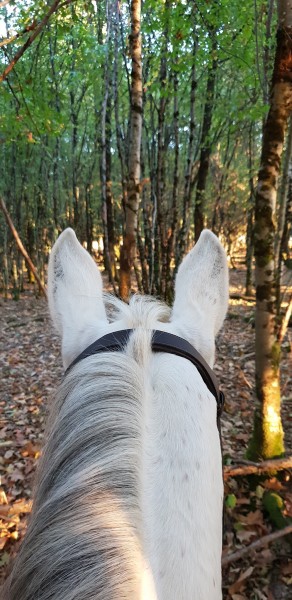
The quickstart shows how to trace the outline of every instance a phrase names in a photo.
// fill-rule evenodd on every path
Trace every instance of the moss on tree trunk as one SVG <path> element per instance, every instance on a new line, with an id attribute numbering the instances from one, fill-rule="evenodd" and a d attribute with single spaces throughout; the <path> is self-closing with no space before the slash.
<path id="1" fill-rule="evenodd" d="M 277 340 L 275 278 L 275 253 L 277 185 L 287 124 L 292 108 L 292 8 L 288 2 L 279 3 L 279 24 L 271 95 L 270 108 L 264 128 L 261 161 L 256 195 L 255 212 L 254 242 L 256 265 L 256 317 L 255 321 L 256 343 L 256 389 L 258 404 L 255 412 L 254 431 L 247 453 L 248 457 L 254 459 L 259 457 L 268 458 L 284 454 L 284 437 L 280 413 L 281 403 L 279 374 L 280 358 L 280 346 Z"/>

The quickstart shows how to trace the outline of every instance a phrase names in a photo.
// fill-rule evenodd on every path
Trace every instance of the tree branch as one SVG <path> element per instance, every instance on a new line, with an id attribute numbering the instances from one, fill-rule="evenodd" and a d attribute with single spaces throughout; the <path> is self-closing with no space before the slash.
<path id="1" fill-rule="evenodd" d="M 50 17 L 59 7 L 61 0 L 54 0 L 49 10 L 42 20 L 38 25 L 32 34 L 14 56 L 0 77 L 0 82 L 4 81 L 12 70 L 18 61 L 24 53 L 30 46 L 46 25 Z"/>
<path id="2" fill-rule="evenodd" d="M 34 265 L 23 245 L 15 228 L 9 213 L 5 204 L 4 200 L 0 197 L 0 207 L 4 214 L 7 223 L 12 233 L 17 245 L 27 264 L 29 269 L 33 274 L 38 284 L 40 291 L 47 297 L 46 289 L 42 282 Z"/>
<path id="3" fill-rule="evenodd" d="M 276 471 L 292 468 L 292 456 L 281 459 L 275 459 L 271 460 L 263 461 L 259 463 L 249 462 L 247 464 L 241 465 L 230 466 L 224 467 L 224 481 L 231 477 L 242 476 L 240 475 L 260 474 L 271 471 L 275 470 Z"/>
<path id="4" fill-rule="evenodd" d="M 17 33 L 9 38 L 2 39 L 0 42 L 0 48 L 4 46 L 6 46 L 18 39 L 27 33 L 31 31 L 34 31 L 38 25 L 38 23 L 35 19 L 31 24 L 27 25 L 23 30 L 18 33 Z M 69 5 L 78 0 L 66 0 L 60 4 L 59 5 L 56 10 L 58 10 L 64 7 Z M 0 4 L 0 9 L 2 6 L 0 2 Z M 7 0 L 7 3 L 11 1 Z"/>
<path id="5" fill-rule="evenodd" d="M 231 299 L 236 299 L 250 302 L 254 302 L 256 301 L 256 297 L 254 296 L 247 296 L 243 294 L 234 293 L 229 295 Z"/>
<path id="6" fill-rule="evenodd" d="M 35 30 L 38 24 L 37 21 L 33 21 L 30 25 L 26 26 L 22 31 L 9 38 L 2 39 L 0 42 L 0 47 L 8 45 L 22 36 L 28 32 L 31 31 Z"/>
<path id="7" fill-rule="evenodd" d="M 288 535 L 292 533 L 292 525 L 289 525 L 284 528 L 267 535 L 257 540 L 235 552 L 229 555 L 223 556 L 222 561 L 222 565 L 223 567 L 228 565 L 232 562 L 239 560 L 252 551 L 262 547 L 284 536 Z"/>

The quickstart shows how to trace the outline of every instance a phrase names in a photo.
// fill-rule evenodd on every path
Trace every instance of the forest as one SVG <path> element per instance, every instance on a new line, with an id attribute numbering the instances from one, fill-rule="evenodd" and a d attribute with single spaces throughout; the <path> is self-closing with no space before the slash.
<path id="1" fill-rule="evenodd" d="M 48 259 L 53 245 L 64 228 L 70 227 L 101 268 L 107 290 L 126 301 L 133 291 L 153 295 L 172 305 L 175 279 L 181 261 L 206 227 L 216 233 L 227 251 L 230 275 L 230 307 L 224 327 L 218 336 L 215 371 L 226 395 L 226 409 L 222 419 L 223 455 L 225 490 L 225 530 L 223 544 L 223 589 L 226 600 L 287 600 L 291 583 L 292 496 L 291 491 L 291 439 L 292 183 L 292 9 L 288 0 L 205 1 L 191 0 L 0 0 L 0 302 L 1 344 L 0 365 L 2 384 L 0 406 L 3 413 L 0 465 L 4 486 L 0 488 L 1 550 L 0 569 L 4 579 L 10 559 L 23 536 L 30 505 L 33 474 L 41 446 L 48 398 L 62 375 L 57 336 L 52 335 L 45 301 Z"/>

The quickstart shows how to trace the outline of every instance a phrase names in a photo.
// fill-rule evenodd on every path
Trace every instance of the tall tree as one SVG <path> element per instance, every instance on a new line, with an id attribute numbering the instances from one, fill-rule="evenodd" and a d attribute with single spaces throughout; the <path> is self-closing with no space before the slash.
<path id="1" fill-rule="evenodd" d="M 178 262 L 186 251 L 187 245 L 187 240 L 189 229 L 189 217 L 191 198 L 191 193 L 192 189 L 191 184 L 192 167 L 194 158 L 195 136 L 195 104 L 197 84 L 196 77 L 196 58 L 198 42 L 198 37 L 195 25 L 196 25 L 195 10 L 195 3 L 194 1 L 191 15 L 194 23 L 193 30 L 192 64 L 191 69 L 190 98 L 189 134 L 186 167 L 184 179 L 183 211 L 182 220 L 182 226 L 179 234 L 176 258 Z"/>
<path id="2" fill-rule="evenodd" d="M 116 6 L 106 1 L 107 21 L 106 51 L 104 69 L 104 98 L 101 111 L 101 180 L 102 202 L 102 210 L 104 230 L 104 248 L 105 266 L 108 272 L 111 283 L 114 287 L 115 263 L 114 247 L 115 239 L 115 234 L 112 187 L 111 178 L 111 168 L 112 164 L 111 155 L 111 148 L 112 138 L 111 123 L 112 103 L 111 82 L 113 75 L 110 65 L 112 64 L 113 55 L 112 48 L 112 36 L 113 14 Z"/>
<path id="3" fill-rule="evenodd" d="M 205 194 L 207 178 L 212 147 L 211 136 L 211 129 L 214 105 L 215 95 L 216 75 L 218 66 L 217 47 L 216 29 L 213 24 L 209 26 L 209 33 L 211 49 L 211 61 L 208 68 L 208 72 L 206 90 L 206 96 L 203 119 L 201 138 L 201 144 L 199 168 L 197 179 L 194 216 L 195 240 L 197 241 L 204 226 L 204 214 Z"/>
<path id="4" fill-rule="evenodd" d="M 289 0 L 278 0 L 278 19 L 277 42 L 272 83 L 269 112 L 265 123 L 263 135 L 261 161 L 256 194 L 255 212 L 254 242 L 256 265 L 255 277 L 256 281 L 256 317 L 255 324 L 256 346 L 256 391 L 259 404 L 255 412 L 254 432 L 249 449 L 249 456 L 253 458 L 260 456 L 266 458 L 281 455 L 284 451 L 283 431 L 280 412 L 281 402 L 279 373 L 280 361 L 280 344 L 277 338 L 275 276 L 275 248 L 277 187 L 286 128 L 292 109 L 292 6 Z"/>
<path id="5" fill-rule="evenodd" d="M 125 205 L 125 226 L 123 238 L 123 243 L 120 253 L 120 295 L 124 300 L 128 297 L 131 286 L 131 272 L 136 256 L 136 248 L 138 217 L 138 212 L 140 197 L 140 180 L 141 166 L 140 162 L 141 148 L 142 118 L 142 68 L 141 45 L 141 0 L 132 0 L 131 5 L 131 23 L 130 46 L 130 52 L 132 64 L 130 100 L 130 126 L 129 147 L 128 170 L 127 193 Z"/>

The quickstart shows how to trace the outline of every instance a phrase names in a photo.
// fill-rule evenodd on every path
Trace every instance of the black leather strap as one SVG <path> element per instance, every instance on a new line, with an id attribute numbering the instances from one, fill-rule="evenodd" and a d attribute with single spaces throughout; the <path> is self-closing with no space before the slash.
<path id="1" fill-rule="evenodd" d="M 76 364 L 80 361 L 88 357 L 102 352 L 106 352 L 121 351 L 128 344 L 130 333 L 134 330 L 130 329 L 123 330 L 119 330 L 105 335 L 94 342 L 89 346 L 79 355 L 75 359 L 70 365 L 67 369 L 65 374 Z"/>
<path id="2" fill-rule="evenodd" d="M 180 337 L 170 333 L 154 329 L 152 337 L 152 351 L 157 352 L 164 352 L 176 355 L 185 358 L 195 365 L 208 389 L 215 397 L 217 404 L 217 425 L 220 432 L 220 424 L 219 420 L 223 409 L 224 401 L 224 394 L 220 391 L 217 379 L 214 373 L 199 352 L 188 342 L 184 339 Z M 132 329 L 125 329 L 107 334 L 86 348 L 69 366 L 65 374 L 75 365 L 82 360 L 90 356 L 103 352 L 108 352 L 121 351 L 127 345 Z"/>

